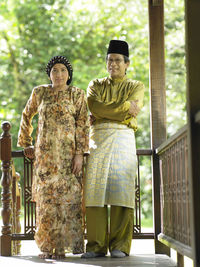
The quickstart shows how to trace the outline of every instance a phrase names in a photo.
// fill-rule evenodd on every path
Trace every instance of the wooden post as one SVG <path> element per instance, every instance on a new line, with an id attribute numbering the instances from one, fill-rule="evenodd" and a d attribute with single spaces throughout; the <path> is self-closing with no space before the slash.
<path id="1" fill-rule="evenodd" d="M 186 70 L 187 76 L 187 104 L 188 126 L 188 142 L 189 164 L 189 175 L 190 195 L 191 205 L 190 207 L 192 247 L 194 264 L 195 267 L 200 267 L 200 214 L 199 210 L 200 200 L 200 36 L 199 32 L 200 18 L 200 0 L 185 0 L 186 38 Z"/>
<path id="2" fill-rule="evenodd" d="M 177 252 L 177 267 L 184 267 L 184 256 L 181 254 Z"/>
<path id="3" fill-rule="evenodd" d="M 159 162 L 159 158 L 155 153 L 155 149 L 161 145 L 166 139 L 166 102 L 165 79 L 165 66 L 164 43 L 164 0 L 149 0 L 149 42 L 150 64 L 150 86 L 151 108 L 151 147 L 153 151 L 152 164 L 153 190 L 154 219 L 155 247 L 155 253 L 167 254 L 168 256 L 170 253 L 170 249 L 162 243 L 158 241 L 157 237 L 161 230 L 161 222 L 160 199 L 160 181 Z"/>
<path id="4" fill-rule="evenodd" d="M 11 226 L 10 222 L 11 218 L 11 168 L 11 137 L 9 133 L 11 126 L 9 122 L 3 122 L 2 125 L 3 132 L 0 138 L 0 158 L 2 162 L 2 176 L 1 180 L 2 190 L 2 210 L 1 212 L 3 223 L 0 239 L 0 255 L 3 256 L 11 256 L 11 250 L 12 252 L 11 245 Z"/>

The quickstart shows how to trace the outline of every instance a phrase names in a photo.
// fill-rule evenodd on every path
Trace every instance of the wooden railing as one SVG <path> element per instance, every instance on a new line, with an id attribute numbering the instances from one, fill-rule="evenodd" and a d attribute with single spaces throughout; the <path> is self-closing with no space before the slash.
<path id="1" fill-rule="evenodd" d="M 156 152 L 159 156 L 160 167 L 161 185 L 161 232 L 158 238 L 161 242 L 177 251 L 178 266 L 183 266 L 183 257 L 184 255 L 192 258 L 190 223 L 190 215 L 189 211 L 190 205 L 189 189 L 188 170 L 188 158 L 187 135 L 187 125 L 186 125 L 159 147 Z"/>
<path id="2" fill-rule="evenodd" d="M 1 237 L 1 256 L 10 256 L 14 254 L 18 254 L 20 251 L 20 240 L 30 240 L 34 239 L 34 235 L 36 228 L 36 211 L 35 202 L 32 202 L 31 197 L 31 192 L 33 168 L 33 161 L 25 157 L 23 151 L 11 151 L 11 137 L 9 131 L 11 126 L 9 122 L 4 122 L 2 125 L 3 132 L 0 141 L 1 147 L 0 152 L 2 164 L 2 217 L 3 223 Z M 141 178 L 140 175 L 141 157 L 146 156 L 151 157 L 152 153 L 151 149 L 137 149 L 138 169 L 135 188 L 136 192 L 135 197 L 135 212 L 134 225 L 133 238 L 154 238 L 154 233 L 143 233 L 142 230 L 141 211 L 140 182 Z M 24 164 L 23 183 L 24 184 L 23 191 L 24 215 L 24 229 L 23 233 L 20 232 L 21 228 L 19 219 L 20 215 L 21 200 L 20 197 L 20 189 L 18 186 L 19 174 L 15 172 L 14 166 L 11 161 L 15 158 L 21 158 Z"/>
<path id="3" fill-rule="evenodd" d="M 148 232 L 143 233 L 142 231 L 141 224 L 142 226 L 141 215 L 141 204 L 142 206 L 141 199 L 141 183 L 140 185 L 141 179 L 140 171 L 141 163 L 141 157 L 146 156 L 151 157 L 152 155 L 152 150 L 150 149 L 137 149 L 136 153 L 137 155 L 137 160 L 138 164 L 136 180 L 135 187 L 135 206 L 134 213 L 135 211 L 134 219 L 134 223 L 133 238 L 136 239 L 154 239 L 154 233 L 152 232 L 146 233 Z"/>
<path id="4" fill-rule="evenodd" d="M 23 151 L 13 151 L 11 152 L 12 158 L 21 158 L 23 166 L 24 173 L 23 174 L 23 188 L 22 192 L 23 192 L 24 213 L 24 224 L 23 222 L 24 228 L 23 233 L 13 232 L 12 235 L 12 239 L 15 240 L 32 240 L 34 239 L 34 235 L 36 228 L 36 203 L 32 201 L 32 189 L 33 169 L 33 160 L 31 160 L 25 157 Z"/>
<path id="5" fill-rule="evenodd" d="M 16 255 L 20 253 L 21 244 L 20 240 L 16 240 L 11 243 L 12 237 L 12 233 L 20 234 L 21 230 L 20 220 L 21 208 L 21 189 L 19 184 L 20 176 L 15 170 L 14 165 L 12 161 L 11 146 L 11 137 L 9 131 L 11 127 L 9 121 L 2 124 L 3 133 L 0 138 L 0 158 L 2 162 L 2 177 L 1 181 L 2 189 L 2 210 L 1 212 L 3 224 L 2 229 L 2 234 L 0 238 L 1 255 L 9 256 L 10 255 Z"/>

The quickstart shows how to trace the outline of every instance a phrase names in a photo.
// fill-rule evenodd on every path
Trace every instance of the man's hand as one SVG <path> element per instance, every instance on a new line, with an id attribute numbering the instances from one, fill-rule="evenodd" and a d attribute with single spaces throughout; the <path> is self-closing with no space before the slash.
<path id="1" fill-rule="evenodd" d="M 83 156 L 82 154 L 78 154 L 73 158 L 72 167 L 72 173 L 76 175 L 77 174 L 82 170 L 83 160 Z"/>
<path id="2" fill-rule="evenodd" d="M 132 101 L 134 100 L 130 101 L 131 105 L 130 104 L 129 114 L 130 114 L 134 117 L 136 117 L 138 114 L 140 110 L 140 109 L 137 105 L 138 100 Z"/>
<path id="3" fill-rule="evenodd" d="M 24 155 L 29 158 L 32 159 L 34 159 L 35 155 L 34 146 L 31 146 L 24 148 Z"/>

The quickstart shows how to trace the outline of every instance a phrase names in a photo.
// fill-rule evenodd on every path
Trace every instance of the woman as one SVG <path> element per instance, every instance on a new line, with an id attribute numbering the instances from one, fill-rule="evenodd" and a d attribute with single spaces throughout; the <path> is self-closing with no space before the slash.
<path id="1" fill-rule="evenodd" d="M 73 71 L 70 63 L 64 56 L 55 56 L 47 63 L 46 72 L 49 77 L 51 84 L 35 87 L 26 105 L 22 115 L 18 140 L 18 146 L 24 147 L 25 157 L 34 158 L 34 167 L 32 193 L 33 200 L 36 201 L 37 230 L 35 234 L 35 240 L 42 253 L 40 258 L 64 258 L 66 251 L 76 254 L 83 253 L 84 247 L 82 205 L 82 171 L 83 156 L 84 152 L 88 150 L 88 139 L 89 125 L 84 91 L 71 85 Z M 31 124 L 33 118 L 38 112 L 38 120 L 37 135 L 34 147 L 32 145 L 32 139 L 31 135 L 33 128 Z"/>

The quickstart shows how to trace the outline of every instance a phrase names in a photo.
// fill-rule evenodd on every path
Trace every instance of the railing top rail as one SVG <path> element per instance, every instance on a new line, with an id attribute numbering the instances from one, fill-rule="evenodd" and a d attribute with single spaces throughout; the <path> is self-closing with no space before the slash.
<path id="1" fill-rule="evenodd" d="M 183 138 L 181 137 L 187 133 L 187 124 L 186 124 L 173 135 L 160 145 L 156 150 L 156 154 L 160 154 L 170 147 L 175 143 L 178 141 L 176 140 Z"/>
<path id="2" fill-rule="evenodd" d="M 153 154 L 153 153 L 152 149 L 137 149 L 136 152 L 137 155 L 142 155 L 140 156 L 145 155 L 149 155 L 149 156 Z"/>
<path id="3" fill-rule="evenodd" d="M 148 156 L 152 155 L 152 149 L 137 149 L 136 152 L 136 154 L 141 156 L 144 155 Z M 24 154 L 23 150 L 18 150 L 20 151 L 12 151 L 12 158 L 24 157 L 22 156 L 24 156 Z"/>
<path id="4" fill-rule="evenodd" d="M 24 155 L 24 154 L 23 150 L 18 150 L 20 151 L 13 151 L 11 152 L 12 158 L 14 158 L 23 157 Z"/>

